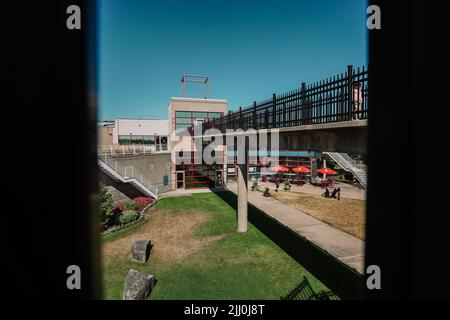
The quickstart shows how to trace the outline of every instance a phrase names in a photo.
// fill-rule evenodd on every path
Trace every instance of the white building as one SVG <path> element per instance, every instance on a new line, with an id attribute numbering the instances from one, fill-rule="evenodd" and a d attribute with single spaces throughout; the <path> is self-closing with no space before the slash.
<path id="1" fill-rule="evenodd" d="M 113 144 L 132 144 L 155 145 L 168 145 L 169 133 L 169 129 L 168 120 L 140 119 L 116 119 L 113 131 Z"/>

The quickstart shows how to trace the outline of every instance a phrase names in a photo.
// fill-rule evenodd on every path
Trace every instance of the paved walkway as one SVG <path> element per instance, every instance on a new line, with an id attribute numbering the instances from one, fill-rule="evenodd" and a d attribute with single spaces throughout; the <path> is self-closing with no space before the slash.
<path id="1" fill-rule="evenodd" d="M 211 190 L 207 188 L 202 188 L 200 189 L 179 189 L 167 192 L 160 194 L 158 198 L 176 197 L 179 196 L 190 196 L 195 193 L 200 193 L 211 192 Z"/>
<path id="2" fill-rule="evenodd" d="M 311 216 L 289 206 L 271 197 L 264 197 L 261 192 L 256 192 L 248 191 L 248 201 L 253 205 L 261 210 L 284 225 L 320 247 L 350 267 L 363 274 L 364 266 L 364 241 L 346 233 L 334 227 Z M 231 191 L 237 194 L 237 182 L 229 182 L 227 188 Z"/>

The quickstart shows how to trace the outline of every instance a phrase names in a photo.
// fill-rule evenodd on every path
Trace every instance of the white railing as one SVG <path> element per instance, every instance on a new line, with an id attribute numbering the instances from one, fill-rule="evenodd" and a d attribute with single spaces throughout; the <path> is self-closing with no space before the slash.
<path id="1" fill-rule="evenodd" d="M 364 164 L 353 159 L 345 153 L 329 152 L 323 152 L 328 155 L 335 161 L 345 170 L 351 172 L 364 188 L 367 188 L 367 168 Z"/>
<path id="2" fill-rule="evenodd" d="M 124 166 L 117 161 L 117 160 L 106 154 L 100 155 L 99 153 L 98 157 L 99 165 L 103 168 L 107 170 L 118 178 L 123 182 L 128 182 L 134 185 L 143 192 L 148 194 L 156 198 L 158 195 L 158 187 L 152 184 L 149 180 L 145 178 L 143 174 L 138 171 L 135 167 L 131 166 Z"/>
<path id="3" fill-rule="evenodd" d="M 100 155 L 120 156 L 131 155 L 142 155 L 160 152 L 168 152 L 168 146 L 164 144 L 160 145 L 145 145 L 139 144 L 141 145 L 97 145 L 97 153 Z"/>

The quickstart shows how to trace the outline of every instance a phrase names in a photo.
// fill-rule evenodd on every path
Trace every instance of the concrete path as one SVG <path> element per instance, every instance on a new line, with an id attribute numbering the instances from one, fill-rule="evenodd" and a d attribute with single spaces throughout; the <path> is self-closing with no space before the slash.
<path id="1" fill-rule="evenodd" d="M 206 188 L 197 189 L 189 189 L 183 190 L 185 189 L 179 189 L 167 192 L 160 194 L 158 198 L 160 198 L 158 199 L 170 197 L 185 196 L 190 196 L 195 193 L 201 193 L 212 192 L 210 189 Z"/>
<path id="2" fill-rule="evenodd" d="M 323 249 L 350 267 L 363 274 L 364 266 L 364 241 L 342 231 L 334 227 L 311 216 L 289 206 L 271 197 L 264 197 L 261 192 L 256 192 L 248 191 L 248 201 L 253 205 L 261 210 L 287 227 Z M 229 182 L 226 187 L 237 195 L 237 182 Z"/>

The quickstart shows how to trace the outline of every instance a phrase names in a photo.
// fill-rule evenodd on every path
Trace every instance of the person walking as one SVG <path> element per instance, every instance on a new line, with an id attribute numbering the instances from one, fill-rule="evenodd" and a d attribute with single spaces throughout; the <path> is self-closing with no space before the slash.
<path id="1" fill-rule="evenodd" d="M 361 119 L 360 113 L 363 100 L 362 91 L 360 82 L 355 82 L 353 86 L 352 98 L 353 108 L 352 120 L 357 120 Z"/>

